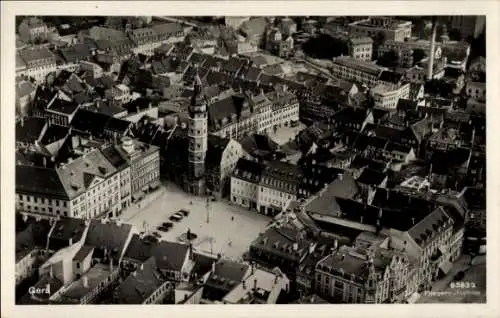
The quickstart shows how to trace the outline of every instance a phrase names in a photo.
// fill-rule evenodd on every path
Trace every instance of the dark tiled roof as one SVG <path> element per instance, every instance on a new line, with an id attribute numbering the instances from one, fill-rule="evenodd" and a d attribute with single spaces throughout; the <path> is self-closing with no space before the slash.
<path id="1" fill-rule="evenodd" d="M 165 270 L 178 271 L 180 272 L 189 249 L 189 245 L 173 242 L 161 241 L 160 243 L 154 246 L 152 250 L 152 254 L 156 259 L 157 265 L 160 270 Z"/>
<path id="2" fill-rule="evenodd" d="M 207 76 L 206 79 L 208 85 L 218 85 L 216 84 L 231 86 L 233 81 L 233 77 L 230 75 L 225 73 L 213 71 L 210 71 Z"/>
<path id="3" fill-rule="evenodd" d="M 89 58 L 91 55 L 91 48 L 88 42 L 86 43 L 79 43 L 75 44 L 70 47 L 62 49 L 60 51 L 63 57 L 67 62 L 72 63 L 78 62 L 79 60 L 83 60 Z"/>
<path id="4" fill-rule="evenodd" d="M 15 242 L 16 246 L 16 262 L 21 259 L 29 253 L 36 247 L 46 249 L 48 235 L 52 226 L 48 220 L 42 220 L 38 221 L 30 220 L 27 227 L 21 232 L 16 234 Z"/>
<path id="5" fill-rule="evenodd" d="M 464 190 L 463 197 L 468 207 L 471 209 L 485 210 L 486 208 L 486 190 L 483 188 L 468 187 Z"/>
<path id="6" fill-rule="evenodd" d="M 100 113 L 89 111 L 90 110 L 79 109 L 76 113 L 72 121 L 71 122 L 71 126 L 76 129 L 84 132 L 89 131 L 92 135 L 97 137 L 102 135 L 104 131 L 106 124 L 109 119 L 109 116 Z"/>
<path id="7" fill-rule="evenodd" d="M 396 142 L 388 142 L 385 148 L 386 151 L 391 152 L 396 152 L 400 153 L 409 154 L 412 149 L 412 148 L 401 144 Z"/>
<path id="8" fill-rule="evenodd" d="M 196 274 L 200 277 L 204 275 L 210 271 L 212 267 L 213 263 L 217 261 L 217 258 L 207 255 L 196 253 L 194 253 L 193 256 L 195 264 L 193 271 Z"/>
<path id="9" fill-rule="evenodd" d="M 402 74 L 399 74 L 395 72 L 389 71 L 382 71 L 379 78 L 380 81 L 388 82 L 394 84 L 396 84 L 400 82 L 403 76 Z"/>
<path id="10" fill-rule="evenodd" d="M 245 99 L 242 97 L 233 95 L 229 97 L 219 100 L 210 105 L 208 109 L 209 117 L 209 124 L 210 130 L 216 131 L 224 125 L 220 122 L 224 119 L 228 119 L 228 123 L 231 118 L 234 114 L 238 118 L 245 102 Z"/>
<path id="11" fill-rule="evenodd" d="M 359 190 L 353 177 L 348 173 L 344 173 L 342 176 L 336 179 L 328 185 L 324 191 L 319 193 L 306 207 L 306 211 L 314 213 L 330 215 L 331 214 L 331 210 L 336 208 L 337 204 L 332 198 L 338 197 L 341 198 L 354 198 L 358 194 Z"/>
<path id="12" fill-rule="evenodd" d="M 442 226 L 446 227 L 451 226 L 453 221 L 449 215 L 444 211 L 442 207 L 438 207 L 438 208 L 421 220 L 410 229 L 408 230 L 408 234 L 414 239 L 416 243 L 422 247 L 427 245 L 431 241 L 427 241 L 427 239 L 431 238 L 443 231 Z"/>
<path id="13" fill-rule="evenodd" d="M 15 134 L 16 141 L 27 143 L 32 143 L 40 137 L 46 124 L 46 119 L 34 117 L 27 117 L 21 122 L 16 123 L 16 130 Z"/>
<path id="14" fill-rule="evenodd" d="M 120 257 L 123 252 L 132 229 L 130 224 L 118 224 L 114 222 L 110 222 L 102 223 L 101 220 L 92 220 L 90 224 L 86 239 L 85 244 L 93 246 L 99 249 L 107 249 L 114 261 L 118 262 Z"/>
<path id="15" fill-rule="evenodd" d="M 268 229 L 255 240 L 252 242 L 251 246 L 256 249 L 265 250 L 281 258 L 283 258 L 296 261 L 302 259 L 308 252 L 308 242 L 304 240 L 299 239 L 300 234 L 296 228 L 284 227 L 278 228 L 272 227 Z M 293 252 L 293 244 L 295 243 L 299 244 L 296 253 Z"/>
<path id="16" fill-rule="evenodd" d="M 361 124 L 366 118 L 367 114 L 366 109 L 360 108 L 346 107 L 333 115 L 333 119 L 338 122 L 347 123 L 352 123 Z"/>
<path id="17" fill-rule="evenodd" d="M 389 126 L 377 125 L 369 123 L 368 123 L 363 131 L 363 133 L 368 134 L 372 134 L 375 136 L 382 138 L 394 140 L 398 140 L 398 142 L 401 138 L 402 130 L 394 128 Z"/>
<path id="18" fill-rule="evenodd" d="M 131 259 L 135 261 L 140 263 L 144 262 L 151 257 L 153 247 L 159 243 L 144 239 L 141 239 L 138 234 L 134 234 L 130 242 L 124 255 L 124 258 Z"/>
<path id="19" fill-rule="evenodd" d="M 449 151 L 435 150 L 432 154 L 430 161 L 432 165 L 432 172 L 438 174 L 443 175 L 447 175 L 455 168 L 465 163 L 469 156 L 469 149 L 459 148 Z"/>
<path id="20" fill-rule="evenodd" d="M 241 179 L 254 183 L 260 182 L 261 177 L 264 169 L 264 165 L 257 162 L 242 158 L 238 160 L 238 161 L 234 170 L 233 175 L 234 176 Z"/>
<path id="21" fill-rule="evenodd" d="M 72 240 L 73 244 L 77 242 L 81 239 L 86 227 L 85 220 L 73 218 L 62 218 L 55 223 L 54 229 L 51 233 L 49 240 L 49 248 L 53 250 L 57 250 L 69 246 L 70 239 Z"/>
<path id="22" fill-rule="evenodd" d="M 79 107 L 75 102 L 69 102 L 65 100 L 58 98 L 56 98 L 52 104 L 48 107 L 48 109 L 53 111 L 69 115 L 74 113 Z"/>
<path id="23" fill-rule="evenodd" d="M 250 81 L 258 81 L 259 78 L 262 73 L 262 70 L 258 68 L 254 67 L 250 67 L 246 73 L 244 78 Z"/>
<path id="24" fill-rule="evenodd" d="M 208 148 L 206 160 L 206 164 L 211 167 L 218 167 L 220 166 L 223 153 L 231 139 L 223 138 L 213 135 L 208 136 Z"/>
<path id="25" fill-rule="evenodd" d="M 155 257 L 151 257 L 138 267 L 134 273 L 130 275 L 114 290 L 113 294 L 114 302 L 120 304 L 141 304 L 153 294 L 156 290 L 162 286 L 164 282 L 156 267 L 156 261 Z"/>
<path id="26" fill-rule="evenodd" d="M 94 248 L 93 246 L 85 245 L 83 245 L 74 257 L 73 260 L 76 261 L 80 262 L 84 260 L 89 254 L 93 252 Z"/>
<path id="27" fill-rule="evenodd" d="M 48 126 L 48 127 L 40 141 L 41 141 L 41 144 L 46 145 L 50 144 L 54 142 L 65 138 L 69 133 L 69 128 L 64 126 L 56 125 L 52 125 L 52 124 Z"/>
<path id="28" fill-rule="evenodd" d="M 245 137 L 241 141 L 242 148 L 248 153 L 252 155 L 259 155 L 264 153 L 266 154 L 270 154 L 278 150 L 279 145 L 270 138 L 264 135 L 257 134 L 253 134 Z"/>
<path id="29" fill-rule="evenodd" d="M 297 193 L 300 181 L 300 177 L 304 174 L 303 173 L 300 168 L 295 165 L 288 163 L 274 160 L 266 163 L 266 165 L 262 173 L 260 184 L 270 188 L 276 189 L 280 191 L 294 194 Z"/>
<path id="30" fill-rule="evenodd" d="M 232 57 L 230 58 L 221 65 L 222 70 L 232 73 L 236 73 L 244 66 L 246 62 L 243 60 L 236 58 Z"/>
<path id="31" fill-rule="evenodd" d="M 397 105 L 397 110 L 400 111 L 413 111 L 417 110 L 417 101 L 416 101 L 409 99 L 399 99 Z"/>
<path id="32" fill-rule="evenodd" d="M 364 169 L 363 171 L 356 181 L 363 184 L 372 185 L 377 186 L 381 184 L 387 176 L 386 174 L 375 170 L 369 169 Z"/>
<path id="33" fill-rule="evenodd" d="M 117 151 L 114 145 L 112 145 L 107 147 L 102 150 L 103 155 L 106 157 L 113 166 L 119 170 L 127 166 L 128 164 L 126 160 L 119 154 L 121 153 Z"/>
<path id="34" fill-rule="evenodd" d="M 58 174 L 55 169 L 43 168 L 34 166 L 16 165 L 16 192 L 23 193 L 37 193 L 52 196 L 58 196 L 63 198 L 67 198 L 67 194 L 60 179 Z"/>
<path id="35" fill-rule="evenodd" d="M 215 272 L 209 276 L 203 290 L 202 298 L 214 301 L 221 301 L 224 296 L 232 289 L 238 285 L 241 281 L 248 268 L 248 265 L 238 263 L 231 261 L 222 260 L 217 263 Z"/>

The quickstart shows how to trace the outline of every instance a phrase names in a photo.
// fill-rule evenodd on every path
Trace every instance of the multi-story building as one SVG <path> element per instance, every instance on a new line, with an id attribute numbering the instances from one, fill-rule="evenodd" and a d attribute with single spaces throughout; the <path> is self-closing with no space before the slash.
<path id="1" fill-rule="evenodd" d="M 402 67 L 406 68 L 411 67 L 416 63 L 421 61 L 414 61 L 413 52 L 418 49 L 424 51 L 427 57 L 431 44 L 429 40 L 420 40 L 399 41 L 392 40 L 386 41 L 381 45 L 378 48 L 377 54 L 379 58 L 385 54 L 390 51 L 394 51 L 398 53 L 399 59 L 398 64 Z M 435 59 L 440 59 L 442 54 L 441 43 L 437 42 L 434 53 Z"/>
<path id="2" fill-rule="evenodd" d="M 410 91 L 410 84 L 406 83 L 396 88 L 392 88 L 386 85 L 381 84 L 377 86 L 370 90 L 371 95 L 373 98 L 375 107 L 388 110 L 396 110 L 399 99 L 408 99 Z"/>
<path id="3" fill-rule="evenodd" d="M 405 73 L 405 79 L 411 83 L 424 83 L 427 78 L 427 63 L 424 62 L 422 66 L 416 65 L 409 69 Z M 445 72 L 446 58 L 440 60 L 435 62 L 433 66 L 432 79 L 440 79 L 445 76 Z"/>
<path id="4" fill-rule="evenodd" d="M 118 304 L 161 304 L 169 289 L 169 282 L 163 279 L 160 272 L 158 271 L 155 256 L 149 258 L 143 263 L 118 286 L 113 292 L 113 303 Z"/>
<path id="5" fill-rule="evenodd" d="M 406 39 L 411 37 L 411 33 L 412 21 L 406 21 L 396 20 L 390 17 L 374 17 L 354 22 L 348 25 L 349 35 L 358 37 L 363 36 L 376 37 L 379 33 L 383 33 L 386 40 L 403 41 Z"/>
<path id="6" fill-rule="evenodd" d="M 451 27 L 460 30 L 463 37 L 471 36 L 477 38 L 485 28 L 486 22 L 486 16 L 470 16 L 458 15 L 451 17 Z"/>
<path id="7" fill-rule="evenodd" d="M 125 33 L 125 32 L 111 28 L 102 27 L 98 26 L 95 26 L 88 30 L 88 37 L 94 40 L 120 41 L 124 41 L 127 37 Z"/>
<path id="8" fill-rule="evenodd" d="M 394 251 L 380 248 L 367 249 L 343 246 L 338 251 L 318 262 L 316 269 L 315 291 L 319 295 L 333 302 L 342 303 L 383 303 L 404 302 L 406 293 L 406 284 L 408 283 L 411 264 L 404 254 Z"/>
<path id="9" fill-rule="evenodd" d="M 208 137 L 208 149 L 206 161 L 207 177 L 207 187 L 210 192 L 217 197 L 220 197 L 230 192 L 230 185 L 231 175 L 234 170 L 239 159 L 244 155 L 244 151 L 240 143 L 232 139 L 225 139 L 212 135 Z"/>
<path id="10" fill-rule="evenodd" d="M 298 178 L 298 171 L 297 166 L 276 161 L 268 164 L 268 166 L 244 159 L 240 159 L 237 164 L 233 175 L 231 179 L 231 202 L 246 207 L 257 210 L 263 214 L 270 215 L 275 215 L 284 210 L 291 201 L 297 200 L 298 191 L 300 182 Z"/>
<path id="11" fill-rule="evenodd" d="M 38 221 L 31 219 L 27 223 L 27 227 L 22 231 L 16 234 L 15 242 L 16 246 L 15 254 L 16 260 L 15 277 L 16 285 L 20 283 L 27 278 L 31 277 L 37 270 L 39 265 L 43 263 L 49 255 L 47 248 L 48 244 L 48 237 L 55 223 L 43 219 Z"/>
<path id="12" fill-rule="evenodd" d="M 350 38 L 348 42 L 349 56 L 355 59 L 366 61 L 372 61 L 373 42 L 372 38 L 368 37 L 357 37 L 355 38 Z"/>
<path id="13" fill-rule="evenodd" d="M 16 165 L 16 209 L 24 215 L 36 215 L 46 218 L 61 216 L 80 218 L 112 217 L 121 210 L 120 197 L 120 177 L 113 165 L 107 160 L 99 150 L 94 150 L 75 159 L 71 159 L 55 168 L 49 168 L 34 166 Z"/>
<path id="14" fill-rule="evenodd" d="M 339 250 L 318 262 L 316 269 L 315 291 L 320 296 L 333 302 L 342 303 L 387 303 L 402 302 L 406 300 L 406 292 L 411 265 L 407 257 L 402 253 L 382 248 L 368 249 L 342 246 Z"/>
<path id="15" fill-rule="evenodd" d="M 133 53 L 138 54 L 153 55 L 155 49 L 161 46 L 162 42 L 160 41 L 158 36 L 153 28 L 140 28 L 138 29 L 134 29 L 129 32 L 129 36 L 131 40 L 135 43 L 135 48 L 133 48 Z"/>
<path id="16" fill-rule="evenodd" d="M 293 227 L 271 227 L 253 241 L 250 246 L 248 256 L 250 260 L 267 268 L 273 268 L 277 267 L 287 275 L 291 282 L 290 291 L 295 291 L 297 269 L 309 253 L 311 244 L 302 238 L 302 233 Z"/>
<path id="17" fill-rule="evenodd" d="M 332 71 L 333 75 L 341 79 L 362 83 L 370 87 L 376 86 L 378 84 L 380 75 L 385 68 L 376 65 L 368 62 L 355 59 L 351 57 L 344 56 L 340 57 L 334 58 L 332 66 Z"/>
<path id="18" fill-rule="evenodd" d="M 120 176 L 120 195 L 121 209 L 127 208 L 131 203 L 131 180 L 130 165 L 115 147 L 120 147 L 116 145 L 111 145 L 101 150 L 103 154 L 116 169 Z M 117 212 L 116 216 L 120 215 L 122 211 L 121 210 Z"/>
<path id="19" fill-rule="evenodd" d="M 139 200 L 151 189 L 157 188 L 160 184 L 159 178 L 160 174 L 160 163 L 159 148 L 155 146 L 144 143 L 126 136 L 122 138 L 121 145 L 114 147 L 126 161 L 130 167 L 130 190 L 133 202 Z"/>
<path id="20" fill-rule="evenodd" d="M 209 129 L 212 134 L 222 137 L 239 140 L 249 134 L 265 132 L 270 132 L 274 129 L 289 126 L 294 122 L 299 121 L 299 104 L 296 95 L 290 92 L 287 91 L 283 92 L 275 92 L 266 94 L 250 95 L 237 94 L 217 101 L 210 105 L 209 110 Z"/>
<path id="21" fill-rule="evenodd" d="M 307 197 L 317 192 L 326 184 L 331 183 L 337 176 L 339 171 L 335 169 L 313 164 L 311 165 L 297 166 L 287 162 L 273 161 L 262 163 L 242 158 L 238 162 L 231 178 L 231 202 L 257 211 L 263 214 L 273 216 L 285 210 L 288 205 L 299 198 Z"/>
<path id="22" fill-rule="evenodd" d="M 19 55 L 25 64 L 26 65 L 26 69 L 17 73 L 17 75 L 23 75 L 34 78 L 37 83 L 42 83 L 46 80 L 46 76 L 51 73 L 55 73 L 57 68 L 56 65 L 56 59 L 53 53 L 44 47 L 38 47 L 36 48 L 30 48 L 24 49 L 19 51 Z"/>
<path id="23" fill-rule="evenodd" d="M 37 40 L 41 41 L 46 40 L 49 32 L 47 25 L 40 19 L 36 17 L 29 17 L 24 19 L 21 23 L 18 28 L 18 33 L 21 39 L 25 41 L 32 42 L 32 43 Z"/>

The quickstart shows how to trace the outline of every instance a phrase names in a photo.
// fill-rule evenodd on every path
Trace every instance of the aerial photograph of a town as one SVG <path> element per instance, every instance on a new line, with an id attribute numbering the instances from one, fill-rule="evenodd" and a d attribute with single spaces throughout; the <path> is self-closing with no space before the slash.
<path id="1" fill-rule="evenodd" d="M 351 304 L 486 303 L 486 16 L 18 16 L 15 28 L 15 301 L 17 305 L 110 304 Z"/>

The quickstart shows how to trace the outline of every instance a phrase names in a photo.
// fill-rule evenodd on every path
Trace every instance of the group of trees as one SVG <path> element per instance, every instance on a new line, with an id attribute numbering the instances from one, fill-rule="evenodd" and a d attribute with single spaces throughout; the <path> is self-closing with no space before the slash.
<path id="1" fill-rule="evenodd" d="M 342 39 L 336 38 L 326 34 L 322 34 L 318 36 L 310 39 L 304 43 L 303 42 L 302 48 L 305 54 L 311 57 L 321 59 L 330 59 L 342 55 L 348 55 L 348 48 L 347 41 Z"/>
<path id="2" fill-rule="evenodd" d="M 455 87 L 455 83 L 441 79 L 433 79 L 431 80 L 426 82 L 424 88 L 426 93 L 429 93 L 430 95 L 443 97 L 444 98 L 452 98 Z"/>

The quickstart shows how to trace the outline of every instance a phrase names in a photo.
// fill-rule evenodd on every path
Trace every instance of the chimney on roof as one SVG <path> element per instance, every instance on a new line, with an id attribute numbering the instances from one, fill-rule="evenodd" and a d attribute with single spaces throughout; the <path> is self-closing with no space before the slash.
<path id="1" fill-rule="evenodd" d="M 253 275 L 255 271 L 255 262 L 252 262 L 251 265 L 251 275 Z"/>
<path id="2" fill-rule="evenodd" d="M 341 256 L 341 260 L 344 261 L 345 259 L 345 254 L 342 254 Z"/>
<path id="3" fill-rule="evenodd" d="M 315 253 L 314 252 L 315 248 L 315 244 L 311 242 L 309 245 L 309 254 Z"/>
<path id="4" fill-rule="evenodd" d="M 88 282 L 88 278 L 87 276 L 83 276 L 82 279 L 82 283 L 84 288 L 88 288 L 89 287 Z"/>
<path id="5" fill-rule="evenodd" d="M 254 279 L 254 287 L 253 288 L 255 292 L 257 289 L 257 279 Z"/>
<path id="6" fill-rule="evenodd" d="M 140 266 L 140 270 L 143 271 L 144 270 L 144 266 L 143 262 Z"/>
<path id="7" fill-rule="evenodd" d="M 296 242 L 294 243 L 293 244 L 293 251 L 297 251 L 298 249 L 298 243 Z"/>

